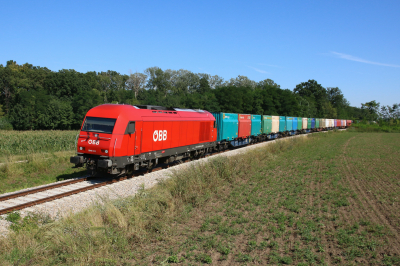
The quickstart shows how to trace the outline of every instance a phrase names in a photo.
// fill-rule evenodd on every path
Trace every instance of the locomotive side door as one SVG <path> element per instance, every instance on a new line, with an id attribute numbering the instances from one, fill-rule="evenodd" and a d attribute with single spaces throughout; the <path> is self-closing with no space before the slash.
<path id="1" fill-rule="evenodd" d="M 136 126 L 135 143 L 134 154 L 137 155 L 141 153 L 141 144 L 142 130 L 142 126 L 143 122 L 141 121 L 136 121 Z"/>
<path id="2" fill-rule="evenodd" d="M 141 135 L 142 126 L 142 122 L 140 121 L 130 121 L 128 124 L 127 130 L 127 134 L 129 139 L 128 150 L 128 154 L 126 155 L 130 156 L 140 154 L 140 145 L 136 145 L 141 142 L 140 141 Z"/>

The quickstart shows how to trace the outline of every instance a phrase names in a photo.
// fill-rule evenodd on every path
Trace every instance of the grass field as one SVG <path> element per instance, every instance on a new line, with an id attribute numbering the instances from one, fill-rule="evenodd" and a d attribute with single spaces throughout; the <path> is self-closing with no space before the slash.
<path id="1" fill-rule="evenodd" d="M 214 160 L 206 165 L 176 173 L 173 178 L 150 190 L 143 191 L 135 197 L 120 200 L 97 206 L 58 222 L 52 222 L 37 216 L 15 222 L 15 233 L 0 241 L 0 265 L 39 265 L 70 264 L 93 265 L 202 265 L 206 264 L 223 265 L 335 265 L 400 265 L 400 155 L 400 134 L 340 132 L 331 132 L 307 137 L 281 141 L 242 155 Z M 37 227 L 36 222 L 46 225 Z"/>

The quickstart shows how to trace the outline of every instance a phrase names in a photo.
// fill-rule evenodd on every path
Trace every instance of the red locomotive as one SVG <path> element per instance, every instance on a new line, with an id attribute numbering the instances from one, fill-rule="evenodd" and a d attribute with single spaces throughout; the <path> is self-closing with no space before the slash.
<path id="1" fill-rule="evenodd" d="M 93 176 L 97 171 L 101 171 L 112 174 L 126 173 L 144 167 L 150 169 L 155 165 L 161 163 L 167 163 L 187 157 L 197 157 L 210 151 L 216 146 L 217 131 L 214 124 L 215 119 L 211 113 L 201 110 L 170 108 L 155 106 L 139 106 L 108 104 L 104 104 L 90 109 L 85 117 L 77 143 L 77 156 L 71 157 L 69 161 L 78 167 L 86 163 L 88 169 Z"/>

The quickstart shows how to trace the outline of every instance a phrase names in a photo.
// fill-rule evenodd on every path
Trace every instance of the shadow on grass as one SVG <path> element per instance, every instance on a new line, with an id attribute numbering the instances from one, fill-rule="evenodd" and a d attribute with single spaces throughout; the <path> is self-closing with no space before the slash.
<path id="1" fill-rule="evenodd" d="M 75 178 L 82 177 L 87 175 L 87 170 L 85 169 L 81 169 L 83 170 L 74 173 L 68 174 L 63 174 L 56 177 L 57 182 L 58 181 L 61 181 Z"/>

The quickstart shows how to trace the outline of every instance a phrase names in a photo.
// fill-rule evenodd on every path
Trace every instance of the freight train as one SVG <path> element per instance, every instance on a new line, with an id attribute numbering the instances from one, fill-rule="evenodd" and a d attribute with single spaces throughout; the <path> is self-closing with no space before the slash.
<path id="1" fill-rule="evenodd" d="M 70 161 L 77 167 L 81 167 L 85 165 L 91 175 L 101 172 L 111 174 L 125 174 L 143 168 L 152 169 L 156 164 L 169 163 L 189 157 L 198 158 L 208 153 L 246 145 L 267 140 L 288 136 L 338 128 L 345 128 L 351 126 L 352 120 L 310 118 L 230 113 L 213 113 L 203 110 L 185 109 L 146 105 L 103 104 L 89 110 L 86 115 L 76 141 L 77 156 L 70 157 Z"/>

